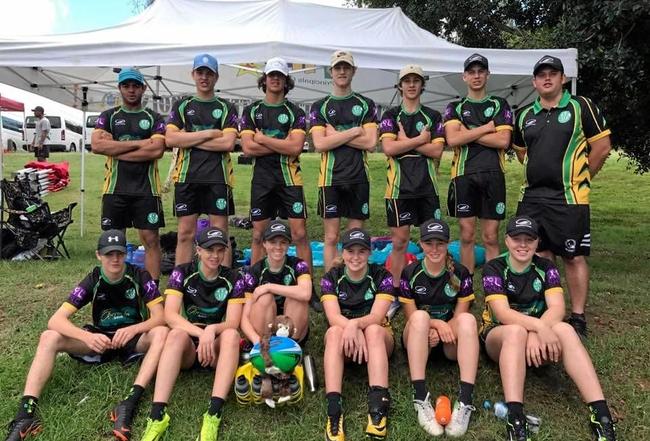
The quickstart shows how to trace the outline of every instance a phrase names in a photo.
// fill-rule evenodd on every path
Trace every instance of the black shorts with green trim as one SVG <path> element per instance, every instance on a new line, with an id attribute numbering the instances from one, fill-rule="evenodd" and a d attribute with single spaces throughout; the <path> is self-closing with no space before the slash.
<path id="1" fill-rule="evenodd" d="M 503 220 L 505 216 L 506 191 L 504 174 L 499 171 L 485 171 L 455 177 L 450 183 L 448 193 L 448 211 L 450 216 L 459 218 L 476 217 L 482 219 Z"/>
<path id="2" fill-rule="evenodd" d="M 328 186 L 319 188 L 318 203 L 318 215 L 325 219 L 334 218 L 343 218 L 362 220 L 367 220 L 369 217 L 369 182 L 361 182 L 348 184 Z"/>
<path id="3" fill-rule="evenodd" d="M 306 205 L 304 193 L 302 186 L 288 186 L 281 184 L 277 184 L 259 183 L 253 182 L 251 186 L 250 215 L 252 221 L 260 221 L 276 217 L 279 213 L 283 217 L 305 219 L 307 215 Z"/>
<path id="4" fill-rule="evenodd" d="M 102 230 L 133 228 L 144 230 L 157 230 L 165 226 L 164 213 L 161 200 L 159 196 L 145 195 L 141 196 L 135 195 L 111 194 L 105 194 L 102 198 L 102 205 L 101 226 Z"/>
<path id="5" fill-rule="evenodd" d="M 591 247 L 590 224 L 590 206 L 585 204 L 575 205 L 548 203 L 541 201 L 525 201 L 518 204 L 517 215 L 526 215 L 534 219 L 538 224 L 540 241 L 536 251 L 549 251 L 556 255 L 569 258 L 577 256 L 589 256 Z"/>
<path id="6" fill-rule="evenodd" d="M 235 206 L 231 187 L 225 184 L 209 183 L 176 183 L 174 195 L 174 215 L 178 217 L 200 214 L 223 216 L 233 215 L 235 211 Z"/>
<path id="7" fill-rule="evenodd" d="M 418 226 L 422 223 L 432 218 L 441 219 L 440 201 L 437 195 L 433 196 L 416 198 L 412 199 L 385 199 L 387 221 L 388 227 L 399 227 L 411 225 Z"/>
<path id="8" fill-rule="evenodd" d="M 124 366 L 138 361 L 144 357 L 145 353 L 136 351 L 136 346 L 143 334 L 141 333 L 136 335 L 125 344 L 122 348 L 116 349 L 109 349 L 102 353 L 84 354 L 69 354 L 70 357 L 83 363 L 94 365 L 106 363 L 118 359 Z M 86 324 L 82 328 L 89 332 L 102 334 L 112 339 L 117 331 L 105 331 L 91 324 Z"/>

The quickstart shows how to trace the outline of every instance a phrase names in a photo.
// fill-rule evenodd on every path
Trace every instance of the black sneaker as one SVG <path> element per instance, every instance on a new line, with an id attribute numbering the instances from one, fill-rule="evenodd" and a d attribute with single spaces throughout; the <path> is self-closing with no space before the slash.
<path id="1" fill-rule="evenodd" d="M 608 417 L 603 417 L 598 420 L 592 412 L 590 419 L 590 426 L 593 433 L 596 441 L 616 441 L 616 432 L 615 423 Z"/>
<path id="2" fill-rule="evenodd" d="M 126 400 L 121 402 L 111 411 L 110 418 L 114 425 L 112 432 L 116 439 L 123 441 L 129 441 L 131 438 L 131 432 L 132 422 L 135 410 L 135 406 L 130 402 Z"/>
<path id="3" fill-rule="evenodd" d="M 34 436 L 41 432 L 43 428 L 41 420 L 36 415 L 32 414 L 31 416 L 13 420 L 8 427 L 8 434 L 5 441 L 24 441 L 28 436 L 32 435 Z"/>
<path id="4" fill-rule="evenodd" d="M 574 314 L 572 313 L 567 320 L 567 321 L 574 329 L 578 335 L 582 339 L 586 339 L 588 333 L 587 328 L 587 324 L 586 319 L 584 314 Z"/>
<path id="5" fill-rule="evenodd" d="M 506 441 L 530 441 L 526 419 L 513 418 L 512 421 L 509 417 L 506 423 Z"/>

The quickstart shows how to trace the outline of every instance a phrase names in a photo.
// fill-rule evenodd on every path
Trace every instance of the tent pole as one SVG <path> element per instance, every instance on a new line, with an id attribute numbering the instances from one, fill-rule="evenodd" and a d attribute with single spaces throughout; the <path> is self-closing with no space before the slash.
<path id="1" fill-rule="evenodd" d="M 156 66 L 156 87 L 154 101 L 153 109 L 157 112 L 160 113 L 160 98 L 159 100 L 160 92 L 161 77 L 160 74 L 161 70 L 160 66 Z"/>
<path id="2" fill-rule="evenodd" d="M 84 237 L 84 231 L 85 187 L 85 144 L 87 128 L 86 126 L 87 110 L 88 105 L 87 98 L 88 87 L 84 86 L 82 89 L 82 134 L 83 138 L 82 145 L 80 149 L 81 160 L 80 161 L 81 174 L 80 185 L 80 209 L 81 213 L 80 220 L 80 236 Z"/>
<path id="3" fill-rule="evenodd" d="M 4 147 L 2 135 L 3 126 L 2 119 L 2 108 L 0 104 L 0 180 L 4 178 L 3 171 L 4 151 Z M 2 239 L 4 227 L 4 197 L 2 192 L 0 190 L 0 259 L 1 257 L 1 253 L 3 248 Z M 0 96 L 1 99 L 1 93 Z"/>
<path id="4" fill-rule="evenodd" d="M 4 175 L 3 174 L 4 149 L 4 143 L 2 133 L 3 129 L 2 114 L 2 109 L 0 105 L 0 179 L 2 179 Z M 0 97 L 1 99 L 1 95 L 0 93 Z M 1 195 L 0 198 L 2 197 Z"/>
<path id="5" fill-rule="evenodd" d="M 577 93 L 577 78 L 575 77 L 574 76 L 571 80 L 571 93 L 572 95 L 576 95 Z"/>

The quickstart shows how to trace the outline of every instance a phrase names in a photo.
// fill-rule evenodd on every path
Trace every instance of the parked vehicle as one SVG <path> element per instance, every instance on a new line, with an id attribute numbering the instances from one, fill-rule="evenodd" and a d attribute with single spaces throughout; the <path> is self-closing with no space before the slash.
<path id="1" fill-rule="evenodd" d="M 50 151 L 75 151 L 83 145 L 82 127 L 79 125 L 61 116 L 46 115 L 45 117 L 50 121 L 51 129 L 45 143 L 50 147 Z M 33 141 L 37 118 L 34 116 L 28 116 L 25 121 L 25 140 L 30 148 Z"/>
<path id="2" fill-rule="evenodd" d="M 89 115 L 86 117 L 85 130 L 86 130 L 85 135 L 85 147 L 86 151 L 91 151 L 91 136 L 96 124 L 99 114 L 95 114 L 93 115 Z"/>
<path id="3" fill-rule="evenodd" d="M 3 115 L 2 118 L 2 147 L 6 147 L 10 151 L 16 151 L 19 149 L 26 149 L 26 144 L 23 138 L 23 126 L 22 122 Z"/>

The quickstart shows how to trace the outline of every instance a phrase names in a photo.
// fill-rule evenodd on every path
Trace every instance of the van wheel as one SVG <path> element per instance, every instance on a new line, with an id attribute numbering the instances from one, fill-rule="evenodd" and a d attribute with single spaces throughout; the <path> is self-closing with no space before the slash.
<path id="1" fill-rule="evenodd" d="M 70 146 L 70 150 L 68 151 L 72 152 L 76 152 L 76 146 L 73 142 Z"/>

